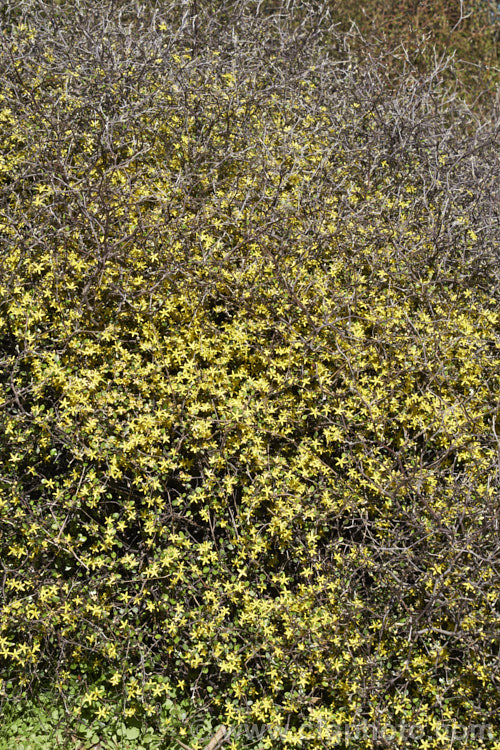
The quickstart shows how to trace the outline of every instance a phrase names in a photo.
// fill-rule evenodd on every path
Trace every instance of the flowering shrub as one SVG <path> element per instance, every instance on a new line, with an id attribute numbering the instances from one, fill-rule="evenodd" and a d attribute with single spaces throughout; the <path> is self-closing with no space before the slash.
<path id="1" fill-rule="evenodd" d="M 500 613 L 498 520 L 500 356 L 497 117 L 479 118 L 441 82 L 448 62 L 442 61 L 428 74 L 391 75 L 382 59 L 359 60 L 346 33 L 327 25 L 321 7 L 281 14 L 276 3 L 207 3 L 199 9 L 174 3 L 31 2 L 5 19 L 1 61 L 0 262 L 0 542 L 1 546 L 0 673 L 7 698 L 52 682 L 75 714 L 84 708 L 105 719 L 120 694 L 124 716 L 158 717 L 162 702 L 180 695 L 228 726 L 255 721 L 282 728 L 279 742 L 329 748 L 334 727 L 365 721 L 380 729 L 401 723 L 419 730 L 428 747 L 450 747 L 438 731 L 454 721 L 498 726 Z M 373 747 L 373 740 L 357 738 L 345 747 Z"/>

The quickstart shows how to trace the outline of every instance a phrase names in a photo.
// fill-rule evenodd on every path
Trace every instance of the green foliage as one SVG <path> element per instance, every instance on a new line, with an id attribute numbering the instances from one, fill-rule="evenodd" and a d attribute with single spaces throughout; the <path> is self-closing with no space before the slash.
<path id="1" fill-rule="evenodd" d="M 96 747 L 100 750 L 177 750 L 187 743 L 204 746 L 216 732 L 217 726 L 210 715 L 196 710 L 190 700 L 178 698 L 162 700 L 159 713 L 160 725 L 155 731 L 147 722 L 136 717 L 124 718 L 118 702 L 114 707 L 110 701 L 104 710 L 95 712 L 83 705 L 77 689 L 73 686 L 66 689 L 64 702 L 54 690 L 43 690 L 34 698 L 29 699 L 25 696 L 20 700 L 5 702 L 2 712 L 2 733 L 0 737 L 0 750 L 10 750 L 14 747 L 24 750 L 54 750 L 61 747 L 70 750 L 89 750 Z M 82 707 L 80 711 L 69 710 L 78 704 Z"/>
<path id="2" fill-rule="evenodd" d="M 163 719 L 169 717 L 171 721 L 170 731 L 160 734 L 132 719 L 125 722 L 117 717 L 111 721 L 104 721 L 84 716 L 72 720 L 61 703 L 58 708 L 52 693 L 41 693 L 36 702 L 26 699 L 16 704 L 7 704 L 4 708 L 2 718 L 2 734 L 0 738 L 0 750 L 10 750 L 14 747 L 24 750 L 53 750 L 64 748 L 71 750 L 90 750 L 97 747 L 101 750 L 164 750 L 170 747 L 180 747 L 171 737 L 174 733 L 185 737 L 188 732 L 184 725 L 185 714 L 174 708 L 173 703 L 165 700 L 162 711 Z M 187 737 L 196 739 L 196 734 L 192 732 Z M 203 728 L 210 731 L 212 725 L 208 725 Z"/>
<path id="3" fill-rule="evenodd" d="M 444 84 L 454 63 L 442 60 L 426 77 L 412 64 L 401 78 L 380 57 L 359 61 L 359 38 L 303 15 L 256 12 L 253 3 L 209 4 L 198 16 L 176 4 L 44 3 L 33 0 L 7 29 L 0 62 L 0 405 L 0 557 L 1 563 L 0 672 L 5 706 L 51 684 L 66 705 L 65 722 L 109 722 L 117 712 L 130 731 L 145 724 L 163 738 L 185 736 L 196 750 L 219 724 L 262 723 L 278 731 L 281 745 L 331 746 L 333 728 L 363 722 L 419 728 L 431 749 L 450 746 L 438 731 L 454 722 L 498 726 L 499 625 L 498 525 L 500 354 L 498 203 L 498 124 L 493 110 L 476 114 Z M 374 747 L 370 740 L 349 739 L 346 748 Z M 422 746 L 400 736 L 393 747 Z M 235 732 L 230 747 L 248 746 Z M 270 735 L 260 746 L 279 746 Z"/>

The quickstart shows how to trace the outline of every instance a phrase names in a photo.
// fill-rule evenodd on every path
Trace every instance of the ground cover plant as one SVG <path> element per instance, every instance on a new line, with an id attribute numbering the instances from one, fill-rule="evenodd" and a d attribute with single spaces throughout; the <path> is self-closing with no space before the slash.
<path id="1" fill-rule="evenodd" d="M 500 293 L 498 111 L 493 63 L 481 97 L 462 97 L 456 62 L 438 54 L 429 68 L 422 47 L 391 51 L 391 64 L 354 28 L 340 28 L 330 3 L 252 2 L 154 3 L 28 0 L 3 7 L 0 70 L 0 679 L 4 713 L 20 724 L 15 707 L 50 691 L 55 742 L 162 742 L 161 746 L 202 748 L 221 723 L 231 731 L 226 747 L 274 747 L 349 748 L 499 748 L 500 668 L 499 538 L 500 418 Z"/>

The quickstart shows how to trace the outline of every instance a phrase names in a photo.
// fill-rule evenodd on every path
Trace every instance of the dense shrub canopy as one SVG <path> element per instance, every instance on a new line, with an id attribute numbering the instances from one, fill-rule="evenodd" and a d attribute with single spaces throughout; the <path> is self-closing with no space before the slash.
<path id="1" fill-rule="evenodd" d="M 324 8 L 268 3 L 204 4 L 197 14 L 182 4 L 33 2 L 4 11 L 1 61 L 0 160 L 0 542 L 1 548 L 0 671 L 7 696 L 53 680 L 63 696 L 78 688 L 86 704 L 105 717 L 119 693 L 129 715 L 152 715 L 167 697 L 189 696 L 195 706 L 232 726 L 239 719 L 286 727 L 285 744 L 304 734 L 310 747 L 330 747 L 332 727 L 365 720 L 381 728 L 406 722 L 439 744 L 435 727 L 465 720 L 497 727 L 499 696 L 499 564 L 500 356 L 498 197 L 498 119 L 494 108 L 480 118 L 441 81 L 453 62 L 442 60 L 425 76 L 409 60 L 403 77 L 389 71 L 383 59 L 360 56 L 356 33 L 335 30 Z"/>

